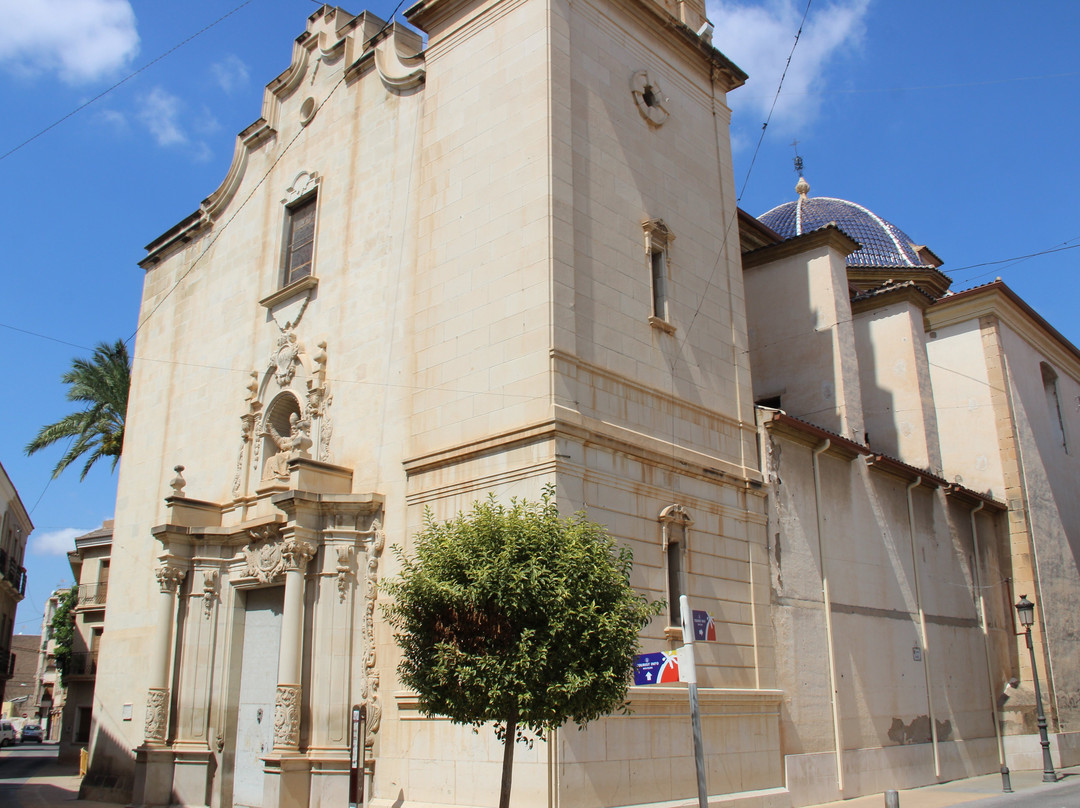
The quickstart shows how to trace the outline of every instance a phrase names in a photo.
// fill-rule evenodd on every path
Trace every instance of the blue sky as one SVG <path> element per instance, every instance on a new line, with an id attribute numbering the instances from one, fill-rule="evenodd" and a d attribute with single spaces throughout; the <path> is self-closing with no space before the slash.
<path id="1" fill-rule="evenodd" d="M 64 554 L 74 537 L 114 514 L 116 474 L 101 464 L 80 484 L 76 468 L 49 483 L 59 450 L 25 458 L 23 448 L 40 426 L 69 412 L 59 379 L 75 355 L 88 356 L 96 343 L 132 336 L 137 325 L 143 246 L 191 212 L 221 183 L 231 160 L 235 135 L 259 116 L 263 86 L 289 65 L 292 42 L 318 5 L 310 0 L 186 0 L 182 3 L 135 0 L 0 0 L 0 103 L 7 111 L 0 135 L 1 218 L 6 266 L 0 340 L 7 356 L 0 458 L 37 525 L 28 551 L 29 595 L 20 607 L 16 631 L 36 634 L 47 593 L 71 578 Z M 958 290 L 1001 277 L 1074 343 L 1080 343 L 1074 308 L 1080 239 L 1075 172 L 1080 74 L 1074 39 L 1080 28 L 1080 2 L 814 0 L 759 152 L 755 150 L 806 5 L 804 1 L 708 2 L 716 46 L 752 76 L 746 86 L 732 93 L 735 183 L 743 208 L 756 215 L 795 197 L 792 141 L 797 139 L 812 195 L 842 197 L 865 205 L 938 253 Z M 87 102 L 92 103 L 19 149 L 20 144 Z M 366 7 L 384 19 L 397 3 L 378 1 Z M 235 12 L 168 55 L 163 54 L 236 8 Z M 120 86 L 95 101 L 95 97 L 129 75 Z M 1024 261 L 1009 259 L 1062 248 Z"/>

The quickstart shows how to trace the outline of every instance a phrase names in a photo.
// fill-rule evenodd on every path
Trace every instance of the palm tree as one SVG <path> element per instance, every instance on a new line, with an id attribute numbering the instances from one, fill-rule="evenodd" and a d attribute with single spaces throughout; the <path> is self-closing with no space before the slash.
<path id="1" fill-rule="evenodd" d="M 56 422 L 42 427 L 35 438 L 24 449 L 30 455 L 65 438 L 72 439 L 69 447 L 54 469 L 54 479 L 78 458 L 90 452 L 79 480 L 85 479 L 90 468 L 101 458 L 112 457 L 114 470 L 122 451 L 131 369 L 127 347 L 121 339 L 114 344 L 99 343 L 91 360 L 77 358 L 72 361 L 72 367 L 60 379 L 68 385 L 67 400 L 86 404 L 83 410 L 69 414 Z"/>

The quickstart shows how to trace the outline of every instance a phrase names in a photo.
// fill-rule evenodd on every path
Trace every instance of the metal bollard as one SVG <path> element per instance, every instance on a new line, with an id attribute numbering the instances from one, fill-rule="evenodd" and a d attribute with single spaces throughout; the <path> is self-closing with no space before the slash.
<path id="1" fill-rule="evenodd" d="M 899 795 L 897 790 L 889 790 L 884 793 L 885 799 L 885 808 L 900 808 Z"/>

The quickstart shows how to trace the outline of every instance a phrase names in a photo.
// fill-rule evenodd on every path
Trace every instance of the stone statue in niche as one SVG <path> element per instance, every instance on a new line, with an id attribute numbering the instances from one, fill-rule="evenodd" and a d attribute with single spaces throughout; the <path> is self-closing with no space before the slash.
<path id="1" fill-rule="evenodd" d="M 285 479 L 289 477 L 288 463 L 290 458 L 300 456 L 304 457 L 309 456 L 308 450 L 312 445 L 312 441 L 309 435 L 310 427 L 310 421 L 294 412 L 289 416 L 290 430 L 288 436 L 283 436 L 277 431 L 272 423 L 267 422 L 263 435 L 273 440 L 279 451 L 268 459 L 264 475 L 264 479 L 275 478 Z"/>

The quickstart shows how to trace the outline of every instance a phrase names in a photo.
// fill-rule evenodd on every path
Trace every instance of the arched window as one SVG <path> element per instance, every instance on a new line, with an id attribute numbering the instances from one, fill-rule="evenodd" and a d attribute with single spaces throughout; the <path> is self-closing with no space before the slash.
<path id="1" fill-rule="evenodd" d="M 682 505 L 674 504 L 665 508 L 659 515 L 662 529 L 662 546 L 666 571 L 667 596 L 670 627 L 677 628 L 682 626 L 680 603 L 680 596 L 686 593 L 687 546 L 688 530 L 693 521 Z"/>

